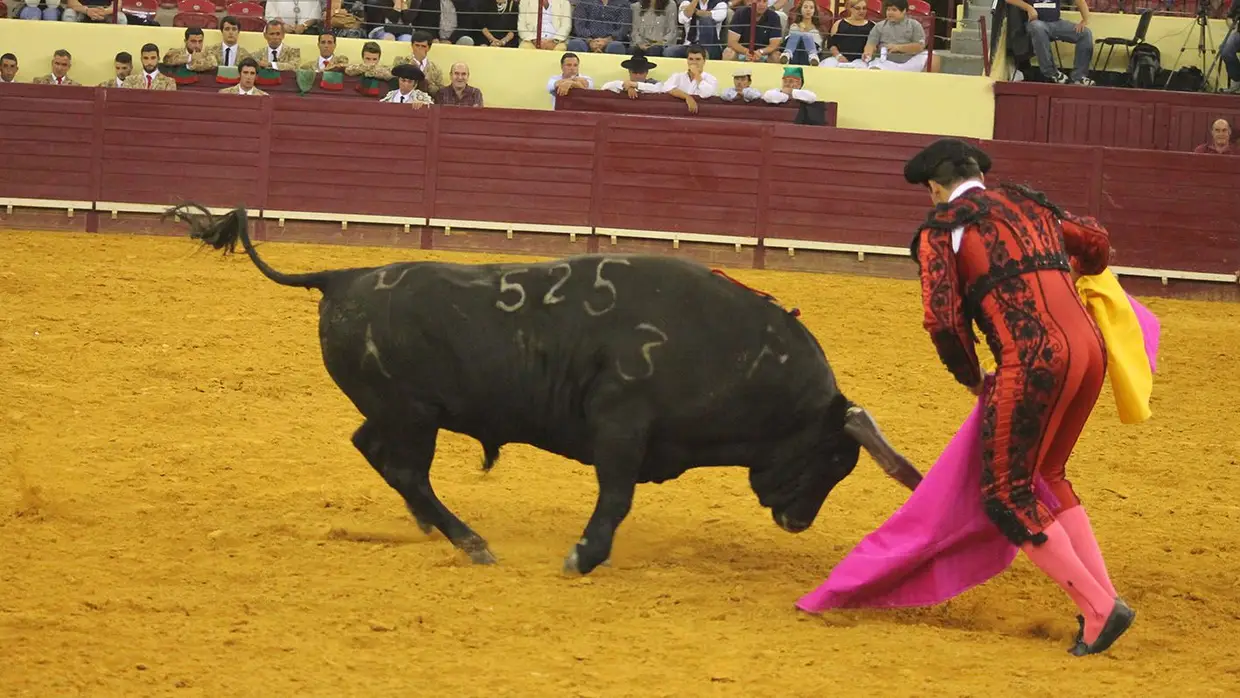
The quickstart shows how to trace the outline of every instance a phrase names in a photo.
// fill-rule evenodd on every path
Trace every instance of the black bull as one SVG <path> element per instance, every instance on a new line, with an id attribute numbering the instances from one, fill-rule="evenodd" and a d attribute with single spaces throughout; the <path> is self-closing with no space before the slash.
<path id="1" fill-rule="evenodd" d="M 890 446 L 866 411 L 843 396 L 818 341 L 793 314 L 764 296 L 692 262 L 667 256 L 584 255 L 543 263 L 468 265 L 426 262 L 292 274 L 277 273 L 260 258 L 248 237 L 246 212 L 240 208 L 218 217 L 192 204 L 167 211 L 190 222 L 191 236 L 231 253 L 238 239 L 258 270 L 278 284 L 321 290 L 319 337 L 326 370 L 365 418 L 351 441 L 386 482 L 403 497 L 424 533 L 436 528 L 476 563 L 495 562 L 486 542 L 438 500 L 429 478 L 439 428 L 466 434 L 483 444 L 485 470 L 493 465 L 502 444 L 524 443 L 595 467 L 599 490 L 594 511 L 563 567 L 585 575 L 608 559 L 616 530 L 630 511 L 636 484 L 672 480 L 692 467 L 747 466 L 752 489 L 780 527 L 795 534 L 810 527 L 831 490 L 855 468 L 862 445 L 888 474 L 912 490 L 921 480 L 920 472 Z"/>

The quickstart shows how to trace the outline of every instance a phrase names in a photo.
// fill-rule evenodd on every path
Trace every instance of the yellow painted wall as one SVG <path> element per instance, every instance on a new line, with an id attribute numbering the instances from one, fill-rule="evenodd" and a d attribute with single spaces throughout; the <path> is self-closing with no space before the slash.
<path id="1" fill-rule="evenodd" d="M 820 99 L 838 102 L 841 127 L 987 137 L 993 130 L 993 97 L 990 79 L 964 76 L 805 68 L 808 88 L 815 91 Z M 64 46 L 73 54 L 72 78 L 90 86 L 113 76 L 113 55 L 124 49 L 133 54 L 136 64 L 142 44 L 151 40 L 163 50 L 183 44 L 183 29 L 167 27 L 107 26 L 34 21 L 0 20 L 0 47 L 19 56 L 19 81 L 27 82 L 49 71 L 53 50 Z M 470 65 L 472 83 L 483 91 L 488 106 L 551 109 L 550 97 L 544 89 L 549 78 L 559 72 L 559 52 L 436 44 L 429 55 L 447 76 L 451 63 L 461 59 Z M 593 54 L 582 56 L 582 72 L 595 80 L 596 86 L 628 75 L 619 65 L 624 57 Z M 763 89 L 779 87 L 782 65 L 754 65 L 754 85 Z M 653 78 L 662 80 L 684 65 L 684 59 L 654 58 Z M 735 62 L 710 61 L 706 68 L 725 86 L 730 85 Z M 303 58 L 317 54 L 315 37 L 291 35 L 285 41 L 301 48 Z M 383 63 L 390 64 L 393 57 L 410 51 L 407 43 L 382 41 Z M 361 39 L 340 39 L 337 49 L 354 60 L 360 60 Z M 240 44 L 255 50 L 266 45 L 260 33 L 243 31 Z M 219 31 L 205 30 L 207 44 L 219 42 Z"/>

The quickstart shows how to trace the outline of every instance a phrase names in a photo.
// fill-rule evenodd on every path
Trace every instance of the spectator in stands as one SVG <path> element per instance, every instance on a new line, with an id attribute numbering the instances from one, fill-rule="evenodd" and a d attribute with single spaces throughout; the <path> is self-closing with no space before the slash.
<path id="1" fill-rule="evenodd" d="M 663 84 L 663 92 L 672 96 L 684 100 L 690 113 L 698 113 L 696 98 L 706 99 L 716 94 L 718 87 L 717 78 L 704 70 L 707 58 L 704 46 L 693 45 L 689 47 L 687 54 L 687 70 L 672 74 Z"/>
<path id="2" fill-rule="evenodd" d="M 256 63 L 262 68 L 268 68 L 278 71 L 288 71 L 295 70 L 300 63 L 300 48 L 284 45 L 285 27 L 282 21 L 278 19 L 268 20 L 263 33 L 267 45 L 257 57 Z"/>
<path id="3" fill-rule="evenodd" d="M 1211 128 L 1211 138 L 1209 142 L 1198 145 L 1194 150 L 1195 153 L 1206 154 L 1220 154 L 1235 155 L 1240 154 L 1240 150 L 1235 147 L 1232 142 L 1232 129 L 1227 120 L 1220 118 L 1213 122 Z"/>
<path id="4" fill-rule="evenodd" d="M 47 84 L 73 86 L 81 84 L 67 76 L 72 64 L 72 55 L 65 49 L 58 49 L 54 52 L 51 64 L 51 73 L 34 78 L 33 84 Z"/>
<path id="5" fill-rule="evenodd" d="M 157 44 L 147 43 L 142 47 L 140 57 L 143 70 L 140 74 L 134 74 L 127 77 L 121 86 L 128 89 L 141 89 L 161 91 L 175 91 L 177 87 L 175 80 L 159 72 L 160 54 Z"/>
<path id="6" fill-rule="evenodd" d="M 569 0 L 519 0 L 518 34 L 521 40 L 520 47 L 562 51 L 566 50 L 568 37 L 572 26 L 572 7 Z M 540 4 L 542 8 L 542 26 L 536 27 Z"/>
<path id="7" fill-rule="evenodd" d="M 623 90 L 631 99 L 637 99 L 639 92 L 654 93 L 660 93 L 664 90 L 659 83 L 647 74 L 658 65 L 647 59 L 644 51 L 640 48 L 634 47 L 632 56 L 621 63 L 621 67 L 625 68 L 629 74 L 628 79 L 611 81 L 604 84 L 601 89 L 618 93 Z"/>
<path id="8" fill-rule="evenodd" d="M 567 46 L 568 50 L 578 52 L 603 52 L 615 54 L 625 54 L 628 50 L 626 43 L 630 39 L 632 15 L 632 6 L 624 0 L 576 0 L 572 13 L 573 19 L 573 38 L 568 39 Z"/>
<path id="9" fill-rule="evenodd" d="M 745 67 L 736 69 L 733 74 L 734 82 L 733 86 L 724 89 L 720 96 L 721 99 L 727 101 L 733 101 L 739 96 L 743 97 L 745 102 L 751 102 L 762 98 L 762 93 L 752 86 L 751 68 Z"/>
<path id="10" fill-rule="evenodd" d="M 926 47 L 925 30 L 919 22 L 907 16 L 908 0 L 884 0 L 885 19 L 877 23 L 871 31 L 862 54 L 862 60 L 869 64 L 869 68 L 915 72 L 924 71 L 929 57 Z M 938 60 L 936 56 L 931 70 L 936 71 Z M 876 52 L 880 56 L 878 60 L 874 60 Z"/>
<path id="11" fill-rule="evenodd" d="M 688 47 L 692 45 L 699 45 L 706 49 L 710 58 L 721 59 L 723 50 L 721 35 L 729 8 L 726 0 L 683 0 L 679 3 L 678 22 L 684 29 L 683 43 L 669 48 L 664 52 L 665 57 L 686 58 Z"/>
<path id="12" fill-rule="evenodd" d="M 15 83 L 17 74 L 19 69 L 17 57 L 12 53 L 4 53 L 0 58 L 0 83 Z"/>
<path id="13" fill-rule="evenodd" d="M 61 21 L 75 21 L 95 23 L 111 22 L 113 11 L 114 0 L 67 0 L 68 8 L 64 10 L 61 17 Z M 116 24 L 124 25 L 128 23 L 128 16 L 123 12 L 117 12 Z"/>
<path id="14" fill-rule="evenodd" d="M 495 0 L 495 10 L 482 15 L 479 21 L 480 31 L 484 39 L 484 45 L 496 47 L 515 47 L 520 43 L 517 35 L 518 21 L 518 0 Z"/>
<path id="15" fill-rule="evenodd" d="M 782 42 L 782 26 L 778 13 L 768 8 L 768 0 L 752 0 L 752 4 L 746 6 L 734 12 L 728 30 L 727 48 L 723 51 L 723 60 L 744 60 L 760 62 L 769 62 L 774 60 Z M 755 12 L 758 18 L 754 30 L 752 48 L 750 44 L 750 29 L 751 17 Z"/>
<path id="16" fill-rule="evenodd" d="M 867 40 L 875 25 L 867 16 L 868 6 L 866 0 L 848 0 L 847 8 L 848 14 L 834 22 L 830 30 L 827 42 L 829 55 L 824 57 L 820 65 L 827 67 L 864 68 L 868 67 L 862 58 Z"/>
<path id="17" fill-rule="evenodd" d="M 677 17 L 679 13 L 671 0 L 639 0 L 631 5 L 631 44 L 633 49 L 641 49 L 644 55 L 663 56 L 666 48 L 675 45 L 678 26 Z"/>
<path id="18" fill-rule="evenodd" d="M 433 98 L 445 84 L 441 69 L 429 60 L 429 52 L 431 48 L 431 35 L 423 30 L 418 30 L 412 35 L 411 46 L 411 54 L 407 56 L 397 56 L 393 62 L 393 67 L 404 64 L 410 64 L 416 66 L 424 77 L 419 87 Z"/>
<path id="19" fill-rule="evenodd" d="M 303 63 L 300 67 L 305 70 L 313 70 L 317 72 L 334 71 L 341 71 L 350 64 L 346 55 L 336 53 L 336 37 L 329 33 L 320 34 L 317 42 L 320 55 Z"/>
<path id="20" fill-rule="evenodd" d="M 230 94 L 256 96 L 267 96 L 266 92 L 256 87 L 255 83 L 257 78 L 258 63 L 253 57 L 247 56 L 239 61 L 238 66 L 239 73 L 238 84 L 218 90 L 222 94 Z"/>
<path id="21" fill-rule="evenodd" d="M 16 19 L 27 20 L 60 21 L 61 17 L 61 9 L 58 1 L 50 4 L 42 0 L 24 0 L 24 4 L 19 8 Z"/>
<path id="22" fill-rule="evenodd" d="M 593 85 L 592 78 L 579 74 L 579 58 L 575 53 L 567 52 L 560 57 L 561 73 L 549 79 L 546 90 L 551 94 L 552 107 L 554 110 L 556 95 L 567 95 L 573 88 L 592 89 Z"/>
<path id="23" fill-rule="evenodd" d="M 297 34 L 302 34 L 313 25 L 320 23 L 323 15 L 323 6 L 321 0 L 266 0 L 264 18 L 270 22 L 276 20 L 281 21 L 288 31 Z"/>
<path id="24" fill-rule="evenodd" d="M 1240 94 L 1240 52 L 1240 0 L 1233 0 L 1232 8 L 1229 13 L 1231 17 L 1229 20 L 1232 25 L 1232 30 L 1219 48 L 1219 53 L 1231 85 L 1224 92 L 1230 94 Z"/>
<path id="25" fill-rule="evenodd" d="M 762 99 L 766 102 L 774 104 L 784 103 L 791 99 L 807 103 L 817 102 L 817 96 L 813 91 L 804 89 L 804 80 L 803 67 L 786 67 L 783 72 L 781 88 L 769 90 L 763 94 Z"/>
<path id="26" fill-rule="evenodd" d="M 124 87 L 124 81 L 132 74 L 132 55 L 128 52 L 123 51 L 116 54 L 114 61 L 115 76 L 98 84 L 97 87 L 114 88 Z"/>
<path id="27" fill-rule="evenodd" d="M 805 50 L 809 64 L 813 66 L 819 65 L 822 39 L 818 26 L 819 17 L 815 0 L 802 0 L 793 10 L 786 39 L 783 43 L 784 50 L 781 56 L 781 62 L 786 64 L 791 62 L 798 47 Z"/>
<path id="28" fill-rule="evenodd" d="M 345 70 L 346 75 L 372 80 L 371 84 L 366 86 L 363 94 L 379 94 L 368 90 L 375 90 L 379 88 L 372 82 L 378 80 L 388 81 L 392 78 L 391 70 L 386 66 L 380 65 L 381 55 L 381 47 L 377 42 L 367 41 L 362 48 L 362 62 L 358 64 L 351 64 Z"/>
<path id="29" fill-rule="evenodd" d="M 398 80 L 398 89 L 390 91 L 379 101 L 386 102 L 410 104 L 413 108 L 418 109 L 431 106 L 434 102 L 431 95 L 417 88 L 425 79 L 424 73 L 414 63 L 403 63 L 393 67 L 391 72 Z"/>
<path id="30" fill-rule="evenodd" d="M 204 51 L 204 33 L 202 29 L 197 27 L 187 27 L 184 33 L 184 47 L 170 48 L 165 55 L 163 62 L 169 66 L 187 66 L 190 70 L 199 71 L 215 70 L 216 65 L 211 64 Z"/>
<path id="31" fill-rule="evenodd" d="M 239 66 L 243 59 L 251 57 L 250 52 L 238 44 L 240 29 L 239 22 L 236 17 L 229 15 L 220 19 L 219 26 L 222 39 L 221 43 L 206 47 L 203 52 L 203 57 L 210 67 L 209 69 L 214 69 L 220 66 Z"/>
<path id="32" fill-rule="evenodd" d="M 1087 26 L 1090 11 L 1087 0 L 1077 0 L 1077 9 L 1082 17 L 1077 24 L 1061 18 L 1061 0 L 1037 0 L 1032 5 L 1025 0 L 1009 0 L 1009 3 L 1025 11 L 1029 19 L 1027 29 L 1042 75 L 1049 81 L 1061 84 L 1071 83 L 1091 86 L 1094 82 L 1088 77 L 1089 65 L 1093 54 L 1094 44 L 1092 32 Z M 1074 66 L 1070 77 L 1063 74 L 1056 65 L 1050 46 L 1052 40 L 1074 44 Z"/>
<path id="33" fill-rule="evenodd" d="M 442 89 L 436 97 L 436 104 L 453 106 L 484 107 L 483 95 L 480 89 L 469 85 L 470 70 L 467 64 L 463 62 L 455 62 L 450 67 L 450 83 Z"/>

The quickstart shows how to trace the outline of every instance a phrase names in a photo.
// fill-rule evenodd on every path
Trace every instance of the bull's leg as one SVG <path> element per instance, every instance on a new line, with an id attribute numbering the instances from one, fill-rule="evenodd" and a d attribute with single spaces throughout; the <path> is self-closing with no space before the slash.
<path id="1" fill-rule="evenodd" d="M 459 549 L 467 553 L 472 561 L 479 564 L 490 564 L 496 561 L 485 540 L 471 529 L 442 504 L 434 492 L 429 479 L 429 472 L 433 458 L 438 429 L 433 426 L 412 425 L 404 424 L 387 428 L 369 418 L 353 435 L 353 443 L 386 482 L 404 498 L 407 506 L 424 532 L 429 532 L 431 526 L 438 529 Z"/>
<path id="2" fill-rule="evenodd" d="M 595 466 L 599 489 L 596 506 L 579 542 L 571 550 L 564 563 L 564 572 L 571 573 L 588 574 L 609 558 L 616 530 L 631 510 L 639 469 L 644 457 L 646 438 L 642 435 L 611 436 L 595 439 Z"/>
<path id="3" fill-rule="evenodd" d="M 922 480 L 922 474 L 902 455 L 887 440 L 872 417 L 864 408 L 854 405 L 847 410 L 844 429 L 846 433 L 860 443 L 884 471 L 891 477 L 912 491 Z"/>

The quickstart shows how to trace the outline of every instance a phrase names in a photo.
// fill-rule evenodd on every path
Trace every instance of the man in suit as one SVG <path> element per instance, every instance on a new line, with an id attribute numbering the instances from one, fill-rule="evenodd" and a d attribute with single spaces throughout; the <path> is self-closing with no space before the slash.
<path id="1" fill-rule="evenodd" d="M 199 72 L 214 70 L 217 64 L 213 65 L 204 51 L 204 34 L 202 29 L 197 27 L 190 27 L 185 29 L 185 42 L 184 47 L 170 48 L 164 57 L 164 64 L 173 67 L 186 66 L 191 70 Z"/>
<path id="2" fill-rule="evenodd" d="M 255 56 L 259 67 L 272 69 L 278 71 L 294 71 L 301 63 L 299 48 L 284 45 L 285 28 L 283 23 L 277 19 L 268 22 L 264 30 L 264 37 L 268 45 L 259 54 Z"/>
<path id="3" fill-rule="evenodd" d="M 301 69 L 319 72 L 338 70 L 343 70 L 350 64 L 347 56 L 336 53 L 336 37 L 328 32 L 318 36 L 319 56 L 310 59 L 301 64 Z"/>
<path id="4" fill-rule="evenodd" d="M 380 64 L 382 52 L 380 45 L 374 41 L 367 41 L 362 48 L 362 62 L 358 64 L 350 64 L 345 68 L 346 75 L 368 77 L 383 80 L 389 80 L 393 77 L 389 68 Z"/>
<path id="5" fill-rule="evenodd" d="M 255 82 L 257 77 L 258 63 L 253 57 L 245 57 L 239 64 L 239 80 L 238 84 L 218 90 L 220 94 L 225 94 L 259 96 L 267 96 L 266 92 L 256 87 Z"/>
<path id="6" fill-rule="evenodd" d="M 128 52 L 122 51 L 115 55 L 115 76 L 98 84 L 97 87 L 114 88 L 123 87 L 124 80 L 129 77 L 132 72 L 132 55 Z"/>
<path id="7" fill-rule="evenodd" d="M 399 89 L 390 91 L 380 102 L 407 103 L 416 109 L 431 106 L 434 102 L 430 95 L 416 87 L 424 78 L 422 71 L 415 65 L 408 63 L 403 63 L 393 67 L 391 72 L 398 80 Z"/>
<path id="8" fill-rule="evenodd" d="M 428 54 L 431 49 L 431 35 L 422 29 L 413 33 L 411 43 L 411 56 L 397 56 L 393 62 L 393 67 L 404 64 L 410 64 L 418 68 L 420 73 L 424 76 L 421 89 L 433 96 L 446 84 L 441 69 L 429 60 Z"/>
<path id="9" fill-rule="evenodd" d="M 137 74 L 132 74 L 124 80 L 121 86 L 127 89 L 143 89 L 161 91 L 176 91 L 176 83 L 173 79 L 159 72 L 160 53 L 157 45 L 153 43 L 147 43 L 142 47 L 140 58 L 143 70 Z"/>
<path id="10" fill-rule="evenodd" d="M 34 78 L 33 84 L 48 84 L 70 86 L 76 86 L 81 84 L 68 77 L 67 73 L 71 69 L 72 58 L 70 53 L 64 49 L 57 49 L 54 53 L 51 65 L 51 73 Z"/>
<path id="11" fill-rule="evenodd" d="M 220 31 L 222 38 L 222 43 L 208 46 L 202 51 L 201 58 L 196 57 L 206 67 L 199 67 L 198 62 L 192 62 L 189 67 L 193 70 L 213 70 L 221 66 L 234 66 L 239 67 L 242 59 L 252 56 L 250 52 L 238 44 L 240 29 L 239 22 L 235 16 L 227 15 L 220 20 Z"/>
<path id="12" fill-rule="evenodd" d="M 16 75 L 18 71 L 18 60 L 14 53 L 5 53 L 0 58 L 0 84 L 8 84 L 16 82 Z"/>

